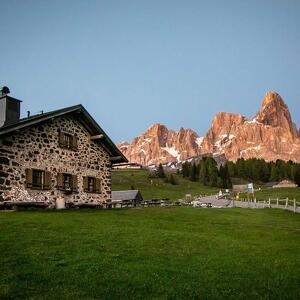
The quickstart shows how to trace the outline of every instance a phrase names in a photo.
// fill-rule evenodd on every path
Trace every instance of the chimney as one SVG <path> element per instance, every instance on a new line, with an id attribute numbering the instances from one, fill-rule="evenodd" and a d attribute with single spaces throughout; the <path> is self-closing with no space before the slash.
<path id="1" fill-rule="evenodd" d="M 9 125 L 16 123 L 20 120 L 20 103 L 23 102 L 17 99 L 16 99 L 9 96 L 7 95 L 11 92 L 10 91 L 8 87 L 4 86 L 5 87 L 0 88 L 0 127 L 1 127 Z"/>

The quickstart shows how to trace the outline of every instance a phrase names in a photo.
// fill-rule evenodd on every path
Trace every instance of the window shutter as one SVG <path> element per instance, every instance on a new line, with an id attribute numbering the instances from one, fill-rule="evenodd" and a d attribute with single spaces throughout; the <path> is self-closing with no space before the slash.
<path id="1" fill-rule="evenodd" d="M 72 140 L 72 148 L 76 150 L 78 147 L 78 140 L 77 135 L 73 135 Z"/>
<path id="2" fill-rule="evenodd" d="M 97 193 L 101 193 L 101 180 L 98 178 L 96 178 L 95 181 L 95 192 Z"/>
<path id="3" fill-rule="evenodd" d="M 86 177 L 83 177 L 83 185 L 84 191 L 88 191 L 88 177 L 84 176 Z"/>
<path id="4" fill-rule="evenodd" d="M 30 188 L 31 186 L 32 188 L 32 169 L 27 169 L 25 170 L 26 174 L 26 187 Z"/>
<path id="5" fill-rule="evenodd" d="M 63 173 L 58 173 L 57 176 L 57 187 L 59 190 L 63 190 L 64 186 L 63 185 Z"/>
<path id="6" fill-rule="evenodd" d="M 65 134 L 61 131 L 59 131 L 59 145 L 63 147 L 65 146 L 64 135 Z"/>
<path id="7" fill-rule="evenodd" d="M 77 175 L 72 175 L 71 184 L 72 190 L 73 192 L 77 192 L 78 190 L 78 182 Z"/>
<path id="8" fill-rule="evenodd" d="M 50 189 L 51 185 L 51 173 L 49 171 L 45 171 L 44 176 L 45 176 L 44 181 L 44 185 L 43 189 L 47 190 Z"/>

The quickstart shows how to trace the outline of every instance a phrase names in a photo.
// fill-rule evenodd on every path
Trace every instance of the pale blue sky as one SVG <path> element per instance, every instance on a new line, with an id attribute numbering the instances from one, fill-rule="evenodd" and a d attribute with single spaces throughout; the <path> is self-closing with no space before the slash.
<path id="1" fill-rule="evenodd" d="M 129 140 L 141 133 L 153 123 L 159 122 L 177 130 L 182 126 L 192 128 L 202 135 L 206 132 L 215 113 L 219 111 L 238 112 L 250 117 L 258 110 L 264 95 L 267 91 L 276 91 L 280 93 L 290 108 L 293 118 L 300 127 L 299 105 L 300 97 L 300 0 L 218 1 L 175 1 L 154 0 L 62 1 L 0 0 L 0 28 L 1 46 L 0 85 L 9 85 L 12 95 L 23 100 L 22 109 L 23 114 L 28 110 L 35 112 L 42 110 L 47 111 L 80 103 L 84 105 L 114 141 Z"/>

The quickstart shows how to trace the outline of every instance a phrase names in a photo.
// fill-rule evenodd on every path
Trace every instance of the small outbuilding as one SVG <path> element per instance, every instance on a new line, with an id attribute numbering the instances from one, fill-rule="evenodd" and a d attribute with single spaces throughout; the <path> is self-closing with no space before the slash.
<path id="1" fill-rule="evenodd" d="M 272 187 L 275 188 L 293 188 L 298 187 L 296 186 L 298 185 L 293 182 L 289 180 L 284 180 L 282 181 Z"/>
<path id="2" fill-rule="evenodd" d="M 247 184 L 242 184 L 244 185 L 233 185 L 232 189 L 234 193 L 247 192 Z"/>
<path id="3" fill-rule="evenodd" d="M 115 206 L 119 206 L 124 207 L 122 206 L 130 207 L 134 207 L 139 205 L 143 200 L 143 198 L 139 190 L 123 190 L 121 191 L 112 191 L 112 204 Z"/>

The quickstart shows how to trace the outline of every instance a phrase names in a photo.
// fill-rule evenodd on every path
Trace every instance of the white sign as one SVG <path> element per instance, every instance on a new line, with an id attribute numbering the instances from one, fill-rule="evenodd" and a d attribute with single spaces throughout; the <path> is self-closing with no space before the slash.
<path id="1" fill-rule="evenodd" d="M 248 193 L 253 193 L 254 191 L 253 183 L 248 183 L 247 188 Z"/>

